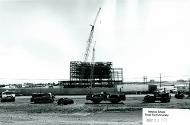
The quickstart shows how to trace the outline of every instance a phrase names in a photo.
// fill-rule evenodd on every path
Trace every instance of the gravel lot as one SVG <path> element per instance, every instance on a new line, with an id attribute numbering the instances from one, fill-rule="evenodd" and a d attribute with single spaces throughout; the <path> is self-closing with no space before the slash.
<path id="1" fill-rule="evenodd" d="M 143 97 L 146 95 L 127 95 L 127 100 L 120 104 L 111 104 L 108 102 L 104 102 L 101 104 L 91 104 L 85 100 L 85 96 L 67 96 L 68 97 L 73 99 L 75 103 L 71 105 L 57 105 L 56 100 L 54 103 L 44 104 L 34 104 L 30 103 L 30 96 L 24 96 L 16 97 L 16 102 L 6 102 L 0 103 L 0 124 L 7 125 L 11 124 L 16 125 L 45 125 L 49 124 L 62 125 L 101 125 L 142 125 L 142 107 L 155 108 L 186 108 L 190 109 L 190 99 L 186 98 L 181 100 L 182 99 L 176 99 L 172 96 L 170 103 L 152 103 L 148 104 L 146 103 L 142 103 Z M 56 99 L 63 97 L 67 97 L 65 96 L 56 96 Z"/>

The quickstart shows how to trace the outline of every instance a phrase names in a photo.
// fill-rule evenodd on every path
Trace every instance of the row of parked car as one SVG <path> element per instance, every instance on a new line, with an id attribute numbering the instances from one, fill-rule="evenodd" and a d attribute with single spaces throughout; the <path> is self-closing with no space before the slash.
<path id="1" fill-rule="evenodd" d="M 99 103 L 102 101 L 109 101 L 112 103 L 118 103 L 121 101 L 125 101 L 126 99 L 126 98 L 124 94 L 108 94 L 105 92 L 98 94 L 89 94 L 86 96 L 86 100 L 89 100 L 93 102 L 94 103 Z M 163 103 L 170 102 L 171 96 L 168 92 L 162 91 L 164 92 L 156 91 L 153 96 L 151 95 L 146 95 L 144 98 L 143 102 L 149 103 L 153 103 L 157 101 L 159 101 Z M 35 103 L 53 103 L 55 100 L 55 96 L 51 93 L 33 93 L 31 99 L 30 97 L 30 102 Z M 15 92 L 13 91 L 7 91 L 9 90 L 2 92 L 0 98 L 1 96 L 1 102 L 10 101 L 15 101 Z M 57 103 L 58 105 L 65 104 L 63 105 L 72 104 L 75 102 L 72 99 L 68 98 L 59 98 L 57 101 Z M 184 98 L 184 93 L 180 92 L 176 93 L 175 98 L 182 99 Z"/>
<path id="2" fill-rule="evenodd" d="M 163 91 L 156 91 L 152 94 L 154 95 L 146 95 L 144 98 L 143 102 L 148 103 L 154 103 L 158 101 L 162 103 L 165 103 L 170 102 L 171 96 L 169 92 Z M 177 99 L 181 99 L 185 98 L 185 93 L 182 91 L 177 91 L 175 94 L 175 98 Z"/>
<path id="3" fill-rule="evenodd" d="M 55 100 L 55 96 L 51 93 L 33 93 L 31 99 L 30 97 L 30 102 L 35 103 L 53 103 Z M 7 91 L 2 92 L 0 98 L 2 103 L 3 102 L 14 102 L 15 100 L 15 93 L 14 91 L 10 91 L 6 90 Z M 71 99 L 67 98 L 60 98 L 61 99 L 58 99 L 57 103 L 58 105 L 65 104 L 63 105 L 72 104 L 75 102 Z"/>
<path id="4" fill-rule="evenodd" d="M 125 101 L 126 99 L 125 94 L 120 93 L 118 94 L 109 94 L 105 92 L 100 92 L 102 93 L 94 94 L 87 94 L 86 99 L 86 100 L 90 100 L 91 102 L 96 104 L 101 102 L 102 101 L 108 101 L 112 103 L 116 103 L 115 104 L 120 102 L 121 101 Z M 55 96 L 51 93 L 33 93 L 31 99 L 30 97 L 30 102 L 35 103 L 51 103 L 55 101 Z M 15 99 L 15 93 L 14 91 L 10 91 L 6 90 L 8 91 L 2 92 L 1 97 L 1 102 L 6 101 L 13 101 L 14 103 Z M 59 105 L 62 104 L 66 105 L 68 104 L 72 104 L 75 102 L 72 99 L 68 98 L 61 98 L 57 100 L 57 104 Z"/>
<path id="5" fill-rule="evenodd" d="M 55 97 L 56 96 L 52 95 L 52 93 L 33 93 L 30 101 L 34 103 L 53 103 L 55 99 Z M 71 99 L 67 98 L 61 98 L 59 99 L 58 99 L 57 103 L 58 105 L 62 104 L 67 105 L 68 104 L 72 104 L 75 102 Z"/>

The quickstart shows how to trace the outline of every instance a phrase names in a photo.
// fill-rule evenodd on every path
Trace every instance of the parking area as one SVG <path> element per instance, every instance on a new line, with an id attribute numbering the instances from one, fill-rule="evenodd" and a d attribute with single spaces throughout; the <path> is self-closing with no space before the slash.
<path id="1" fill-rule="evenodd" d="M 103 102 L 100 104 L 91 104 L 90 101 L 86 101 L 85 96 L 55 96 L 55 100 L 54 103 L 38 104 L 34 104 L 30 102 L 30 96 L 17 96 L 15 102 L 4 102 L 0 103 L 0 124 L 9 124 L 18 125 L 27 124 L 31 125 L 36 124 L 44 125 L 51 124 L 55 124 L 59 125 L 66 124 L 92 125 L 108 125 L 106 124 L 113 125 L 121 124 L 134 125 L 142 125 L 142 108 L 186 108 L 190 109 L 190 99 L 186 98 L 182 99 L 177 99 L 172 96 L 170 103 L 144 103 L 142 102 L 144 95 L 126 95 L 127 100 L 122 103 L 116 104 L 111 104 L 108 102 Z M 66 97 L 70 98 L 74 100 L 74 104 L 68 105 L 57 105 L 57 99 Z"/>

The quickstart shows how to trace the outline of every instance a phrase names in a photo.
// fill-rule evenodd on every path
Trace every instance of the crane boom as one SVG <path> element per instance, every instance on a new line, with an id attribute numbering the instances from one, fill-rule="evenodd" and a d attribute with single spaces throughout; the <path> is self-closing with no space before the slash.
<path id="1" fill-rule="evenodd" d="M 84 57 L 84 62 L 87 62 L 89 54 L 90 48 L 92 41 L 94 30 L 95 25 L 101 9 L 100 7 L 99 9 L 96 16 L 94 21 L 93 24 L 92 26 L 91 24 L 91 29 L 89 37 L 87 43 L 87 45 Z"/>
<path id="2" fill-rule="evenodd" d="M 93 25 L 94 26 L 96 22 L 100 12 L 101 8 L 100 7 L 95 18 Z"/>

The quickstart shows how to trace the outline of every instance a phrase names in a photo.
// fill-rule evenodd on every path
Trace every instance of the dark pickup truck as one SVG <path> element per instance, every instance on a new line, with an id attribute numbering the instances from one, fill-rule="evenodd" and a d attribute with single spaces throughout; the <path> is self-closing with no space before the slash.
<path id="1" fill-rule="evenodd" d="M 53 93 L 33 93 L 31 98 L 30 101 L 36 103 L 50 103 L 54 102 L 54 97 L 55 99 L 54 95 L 51 94 Z"/>
<path id="2" fill-rule="evenodd" d="M 105 92 L 97 94 L 89 94 L 86 96 L 86 100 L 89 100 L 96 104 L 101 102 L 102 101 L 108 101 L 115 104 L 120 102 L 121 101 L 125 101 L 126 99 L 125 95 L 121 93 L 115 94 L 109 94 Z"/>
<path id="3" fill-rule="evenodd" d="M 162 103 L 165 103 L 170 102 L 171 97 L 170 93 L 166 92 L 163 92 L 155 91 L 153 96 L 151 95 L 146 95 L 144 98 L 143 102 L 148 103 L 154 103 L 158 101 Z"/>

